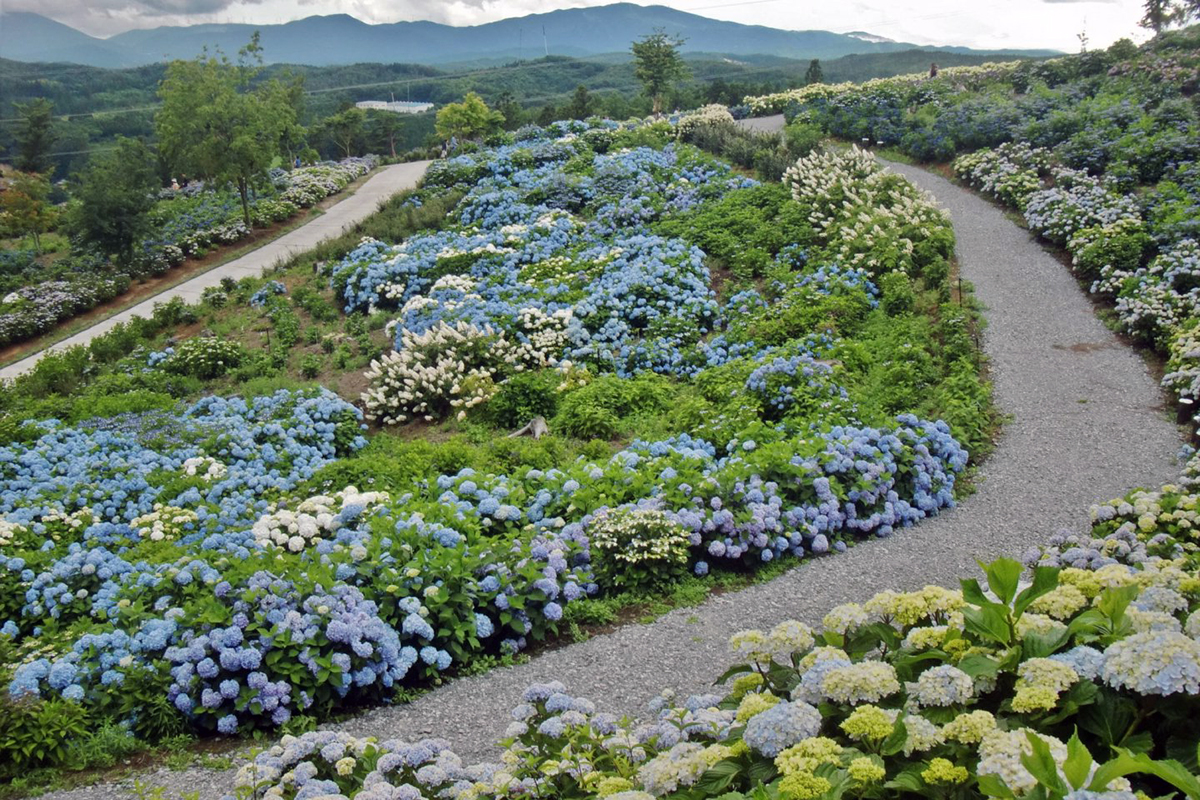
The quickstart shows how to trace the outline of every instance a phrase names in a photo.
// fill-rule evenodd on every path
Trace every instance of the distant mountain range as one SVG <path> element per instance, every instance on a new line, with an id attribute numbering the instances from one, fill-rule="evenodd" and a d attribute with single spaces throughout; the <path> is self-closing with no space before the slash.
<path id="1" fill-rule="evenodd" d="M 580 57 L 628 50 L 631 41 L 658 28 L 687 38 L 685 50 L 718 53 L 730 56 L 764 54 L 796 58 L 833 58 L 856 53 L 879 53 L 913 49 L 913 45 L 862 32 L 843 34 L 817 30 L 793 31 L 715 20 L 665 7 L 619 3 L 598 7 L 559 10 L 468 27 L 456 27 L 423 21 L 370 25 L 347 15 L 315 16 L 277 25 L 211 24 L 133 30 L 105 39 L 94 38 L 61 23 L 31 12 L 0 12 L 0 57 L 27 62 L 67 62 L 103 67 L 125 67 L 196 56 L 205 45 L 234 55 L 249 39 L 253 31 L 260 30 L 265 59 L 272 63 L 327 65 L 371 62 L 441 64 L 491 58 L 534 58 L 547 53 Z M 1036 50 L 981 51 L 963 47 L 926 48 L 957 53 L 1050 56 L 1054 51 Z"/>

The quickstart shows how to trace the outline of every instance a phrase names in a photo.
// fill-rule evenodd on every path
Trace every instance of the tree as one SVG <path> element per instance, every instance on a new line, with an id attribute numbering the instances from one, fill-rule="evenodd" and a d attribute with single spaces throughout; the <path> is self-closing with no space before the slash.
<path id="1" fill-rule="evenodd" d="M 436 131 L 444 142 L 452 138 L 471 140 L 478 139 L 500 130 L 505 120 L 501 112 L 490 109 L 480 96 L 474 92 L 469 92 L 460 103 L 452 103 L 445 106 L 437 112 L 435 124 Z"/>
<path id="2" fill-rule="evenodd" d="M 575 90 L 572 100 L 568 106 L 568 115 L 573 119 L 583 120 L 591 115 L 594 102 L 585 85 L 579 84 Z"/>
<path id="3" fill-rule="evenodd" d="M 0 195 L 0 223 L 8 234 L 16 236 L 31 235 L 37 255 L 41 255 L 41 235 L 52 229 L 57 215 L 55 209 L 48 202 L 50 187 L 48 179 L 41 175 L 30 172 L 19 172 Z"/>
<path id="4" fill-rule="evenodd" d="M 367 131 L 373 144 L 383 144 L 394 159 L 396 156 L 396 145 L 404 126 L 400 115 L 392 112 L 376 110 L 368 110 L 367 115 Z"/>
<path id="5" fill-rule="evenodd" d="M 72 227 L 84 241 L 94 244 L 104 252 L 126 262 L 132 257 L 134 247 L 148 228 L 148 214 L 155 204 L 155 191 L 159 185 L 154 154 L 139 140 L 119 137 L 113 149 L 99 154 L 92 158 L 83 172 L 76 193 L 79 202 L 71 212 Z"/>
<path id="6" fill-rule="evenodd" d="M 1145 13 L 1139 23 L 1140 26 L 1151 30 L 1158 35 L 1175 22 L 1183 20 L 1187 14 L 1186 9 L 1174 0 L 1145 0 L 1143 8 Z"/>
<path id="7" fill-rule="evenodd" d="M 503 116 L 505 120 L 503 126 L 506 130 L 512 130 L 518 128 L 522 123 L 524 116 L 523 109 L 516 99 L 512 92 L 508 90 L 504 90 L 497 99 L 497 109 Z"/>
<path id="8" fill-rule="evenodd" d="M 325 119 L 321 124 L 321 128 L 327 136 L 344 154 L 347 159 L 356 154 L 362 137 L 367 116 L 363 110 L 355 107 L 350 107 Z"/>
<path id="9" fill-rule="evenodd" d="M 823 70 L 819 60 L 815 58 L 811 60 L 804 77 L 806 84 L 817 84 L 823 82 Z"/>
<path id="10" fill-rule="evenodd" d="M 15 164 L 18 171 L 43 173 L 52 165 L 49 158 L 50 150 L 57 137 L 53 127 L 53 104 L 45 98 L 37 98 L 27 103 L 18 103 L 14 104 L 20 120 L 16 136 L 18 155 Z"/>
<path id="11" fill-rule="evenodd" d="M 249 191 L 251 183 L 269 168 L 279 155 L 281 138 L 295 121 L 295 110 L 286 87 L 276 79 L 251 85 L 263 67 L 258 32 L 240 52 L 237 64 L 222 55 L 211 56 L 206 51 L 192 61 L 176 60 L 169 65 L 159 90 L 162 106 L 155 118 L 155 126 L 161 147 L 171 167 L 217 183 L 234 182 L 240 196 L 245 224 L 250 226 Z"/>
<path id="12" fill-rule="evenodd" d="M 683 38 L 669 36 L 660 28 L 633 43 L 631 47 L 635 62 L 635 76 L 643 85 L 647 94 L 652 98 L 652 110 L 656 116 L 662 113 L 664 92 L 675 82 L 685 77 L 689 73 L 678 49 L 687 41 Z"/>
<path id="13" fill-rule="evenodd" d="M 283 121 L 280 142 L 281 153 L 290 166 L 303 151 L 308 150 L 307 129 L 298 121 L 304 117 L 305 105 L 305 77 L 301 74 L 284 73 L 283 77 L 287 78 L 287 82 L 282 84 L 283 97 L 293 109 L 291 118 Z"/>

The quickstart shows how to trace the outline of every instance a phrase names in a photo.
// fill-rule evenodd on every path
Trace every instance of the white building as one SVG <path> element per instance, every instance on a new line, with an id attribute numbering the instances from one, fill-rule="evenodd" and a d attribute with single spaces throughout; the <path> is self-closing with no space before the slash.
<path id="1" fill-rule="evenodd" d="M 433 103 L 426 102 L 404 101 L 360 101 L 355 104 L 358 109 L 388 111 L 401 114 L 413 114 L 425 112 L 433 108 Z"/>

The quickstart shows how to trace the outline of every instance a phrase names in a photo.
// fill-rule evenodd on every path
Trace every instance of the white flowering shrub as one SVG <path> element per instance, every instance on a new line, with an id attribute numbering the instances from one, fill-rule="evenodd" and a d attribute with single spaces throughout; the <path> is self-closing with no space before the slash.
<path id="1" fill-rule="evenodd" d="M 948 215 L 936 206 L 932 198 L 901 177 L 883 169 L 869 152 L 854 146 L 846 150 L 837 152 L 816 151 L 800 159 L 785 172 L 784 181 L 790 188 L 794 199 L 806 210 L 808 219 L 829 246 L 829 255 L 845 267 L 862 268 L 877 276 L 897 269 L 915 275 L 935 261 L 947 259 L 953 250 L 954 236 Z"/>
<path id="2" fill-rule="evenodd" d="M 174 348 L 174 353 L 159 363 L 159 367 L 166 370 L 207 380 L 219 377 L 241 364 L 246 354 L 244 346 L 238 342 L 210 336 L 197 336 L 186 340 Z"/>
<path id="3" fill-rule="evenodd" d="M 195 528 L 198 517 L 194 511 L 156 502 L 152 511 L 131 520 L 130 525 L 142 539 L 158 542 L 176 540 Z"/>
<path id="4" fill-rule="evenodd" d="M 684 114 L 675 122 L 675 131 L 678 138 L 687 140 L 688 136 L 700 128 L 717 125 L 734 125 L 734 119 L 727 107 L 720 104 L 710 104 Z"/>
<path id="5" fill-rule="evenodd" d="M 514 359 L 511 346 L 504 334 L 487 326 L 480 328 L 465 322 L 451 324 L 440 321 L 424 333 L 402 332 L 398 349 L 372 362 L 366 376 L 371 386 L 361 395 L 368 417 L 389 424 L 399 424 L 413 419 L 436 420 L 456 413 L 461 417 L 471 408 L 485 402 L 496 390 L 495 376 Z"/>
<path id="6" fill-rule="evenodd" d="M 671 583 L 686 575 L 692 536 L 684 527 L 661 510 L 626 506 L 614 509 L 604 509 L 594 514 L 585 526 L 592 554 L 594 571 L 598 579 L 620 588 L 642 588 Z"/>
<path id="7" fill-rule="evenodd" d="M 310 497 L 300 502 L 294 510 L 280 509 L 261 516 L 252 526 L 253 539 L 261 547 L 274 547 L 297 553 L 335 535 L 341 529 L 389 501 L 387 492 L 360 492 L 351 485 L 331 496 L 321 495 Z"/>
<path id="8" fill-rule="evenodd" d="M 211 481 L 223 479 L 228 471 L 226 465 L 209 456 L 187 458 L 183 464 L 183 473 L 190 477 L 199 477 L 206 481 Z"/>

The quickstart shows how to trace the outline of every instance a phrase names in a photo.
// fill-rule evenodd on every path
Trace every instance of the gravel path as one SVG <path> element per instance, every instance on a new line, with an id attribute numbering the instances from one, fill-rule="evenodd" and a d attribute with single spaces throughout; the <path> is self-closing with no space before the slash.
<path id="1" fill-rule="evenodd" d="M 686 693 L 704 690 L 728 663 L 726 640 L 733 632 L 750 627 L 767 627 L 790 617 L 816 624 L 833 604 L 866 598 L 882 588 L 911 589 L 930 583 L 952 585 L 975 568 L 975 559 L 1019 554 L 1061 527 L 1084 528 L 1088 506 L 1139 486 L 1157 486 L 1176 477 L 1180 436 L 1163 406 L 1164 400 L 1142 360 L 1097 321 L 1089 301 L 1063 265 L 989 203 L 939 177 L 915 168 L 893 166 L 935 195 L 953 216 L 962 271 L 989 312 L 984 346 L 990 359 L 999 407 L 1012 418 L 995 453 L 979 472 L 979 489 L 961 507 L 887 539 L 871 541 L 839 555 L 809 561 L 769 583 L 713 598 L 700 607 L 674 611 L 651 625 L 634 625 L 541 655 L 528 664 L 451 682 L 408 705 L 376 709 L 337 726 L 358 735 L 410 739 L 434 734 L 449 739 L 458 753 L 469 759 L 492 758 L 511 709 L 528 682 L 555 678 L 565 682 L 570 692 L 592 698 L 605 711 L 636 713 L 664 686 Z M 182 791 L 199 791 L 201 800 L 219 797 L 230 785 L 233 773 L 196 770 L 142 775 L 144 783 L 168 786 L 171 799 Z M 53 798 L 105 798 L 127 796 L 119 784 L 48 795 Z"/>
<path id="2" fill-rule="evenodd" d="M 237 280 L 247 276 L 257 276 L 276 264 L 285 261 L 296 254 L 310 250 L 323 240 L 338 236 L 376 211 L 380 202 L 403 190 L 415 187 L 431 162 L 421 161 L 388 166 L 377 172 L 355 191 L 309 222 L 247 254 L 164 291 L 60 342 L 0 369 L 0 379 L 11 379 L 31 369 L 43 355 L 75 345 L 83 345 L 136 315 L 148 319 L 155 305 L 179 297 L 190 303 L 198 301 L 204 289 L 219 285 L 226 276 Z"/>

